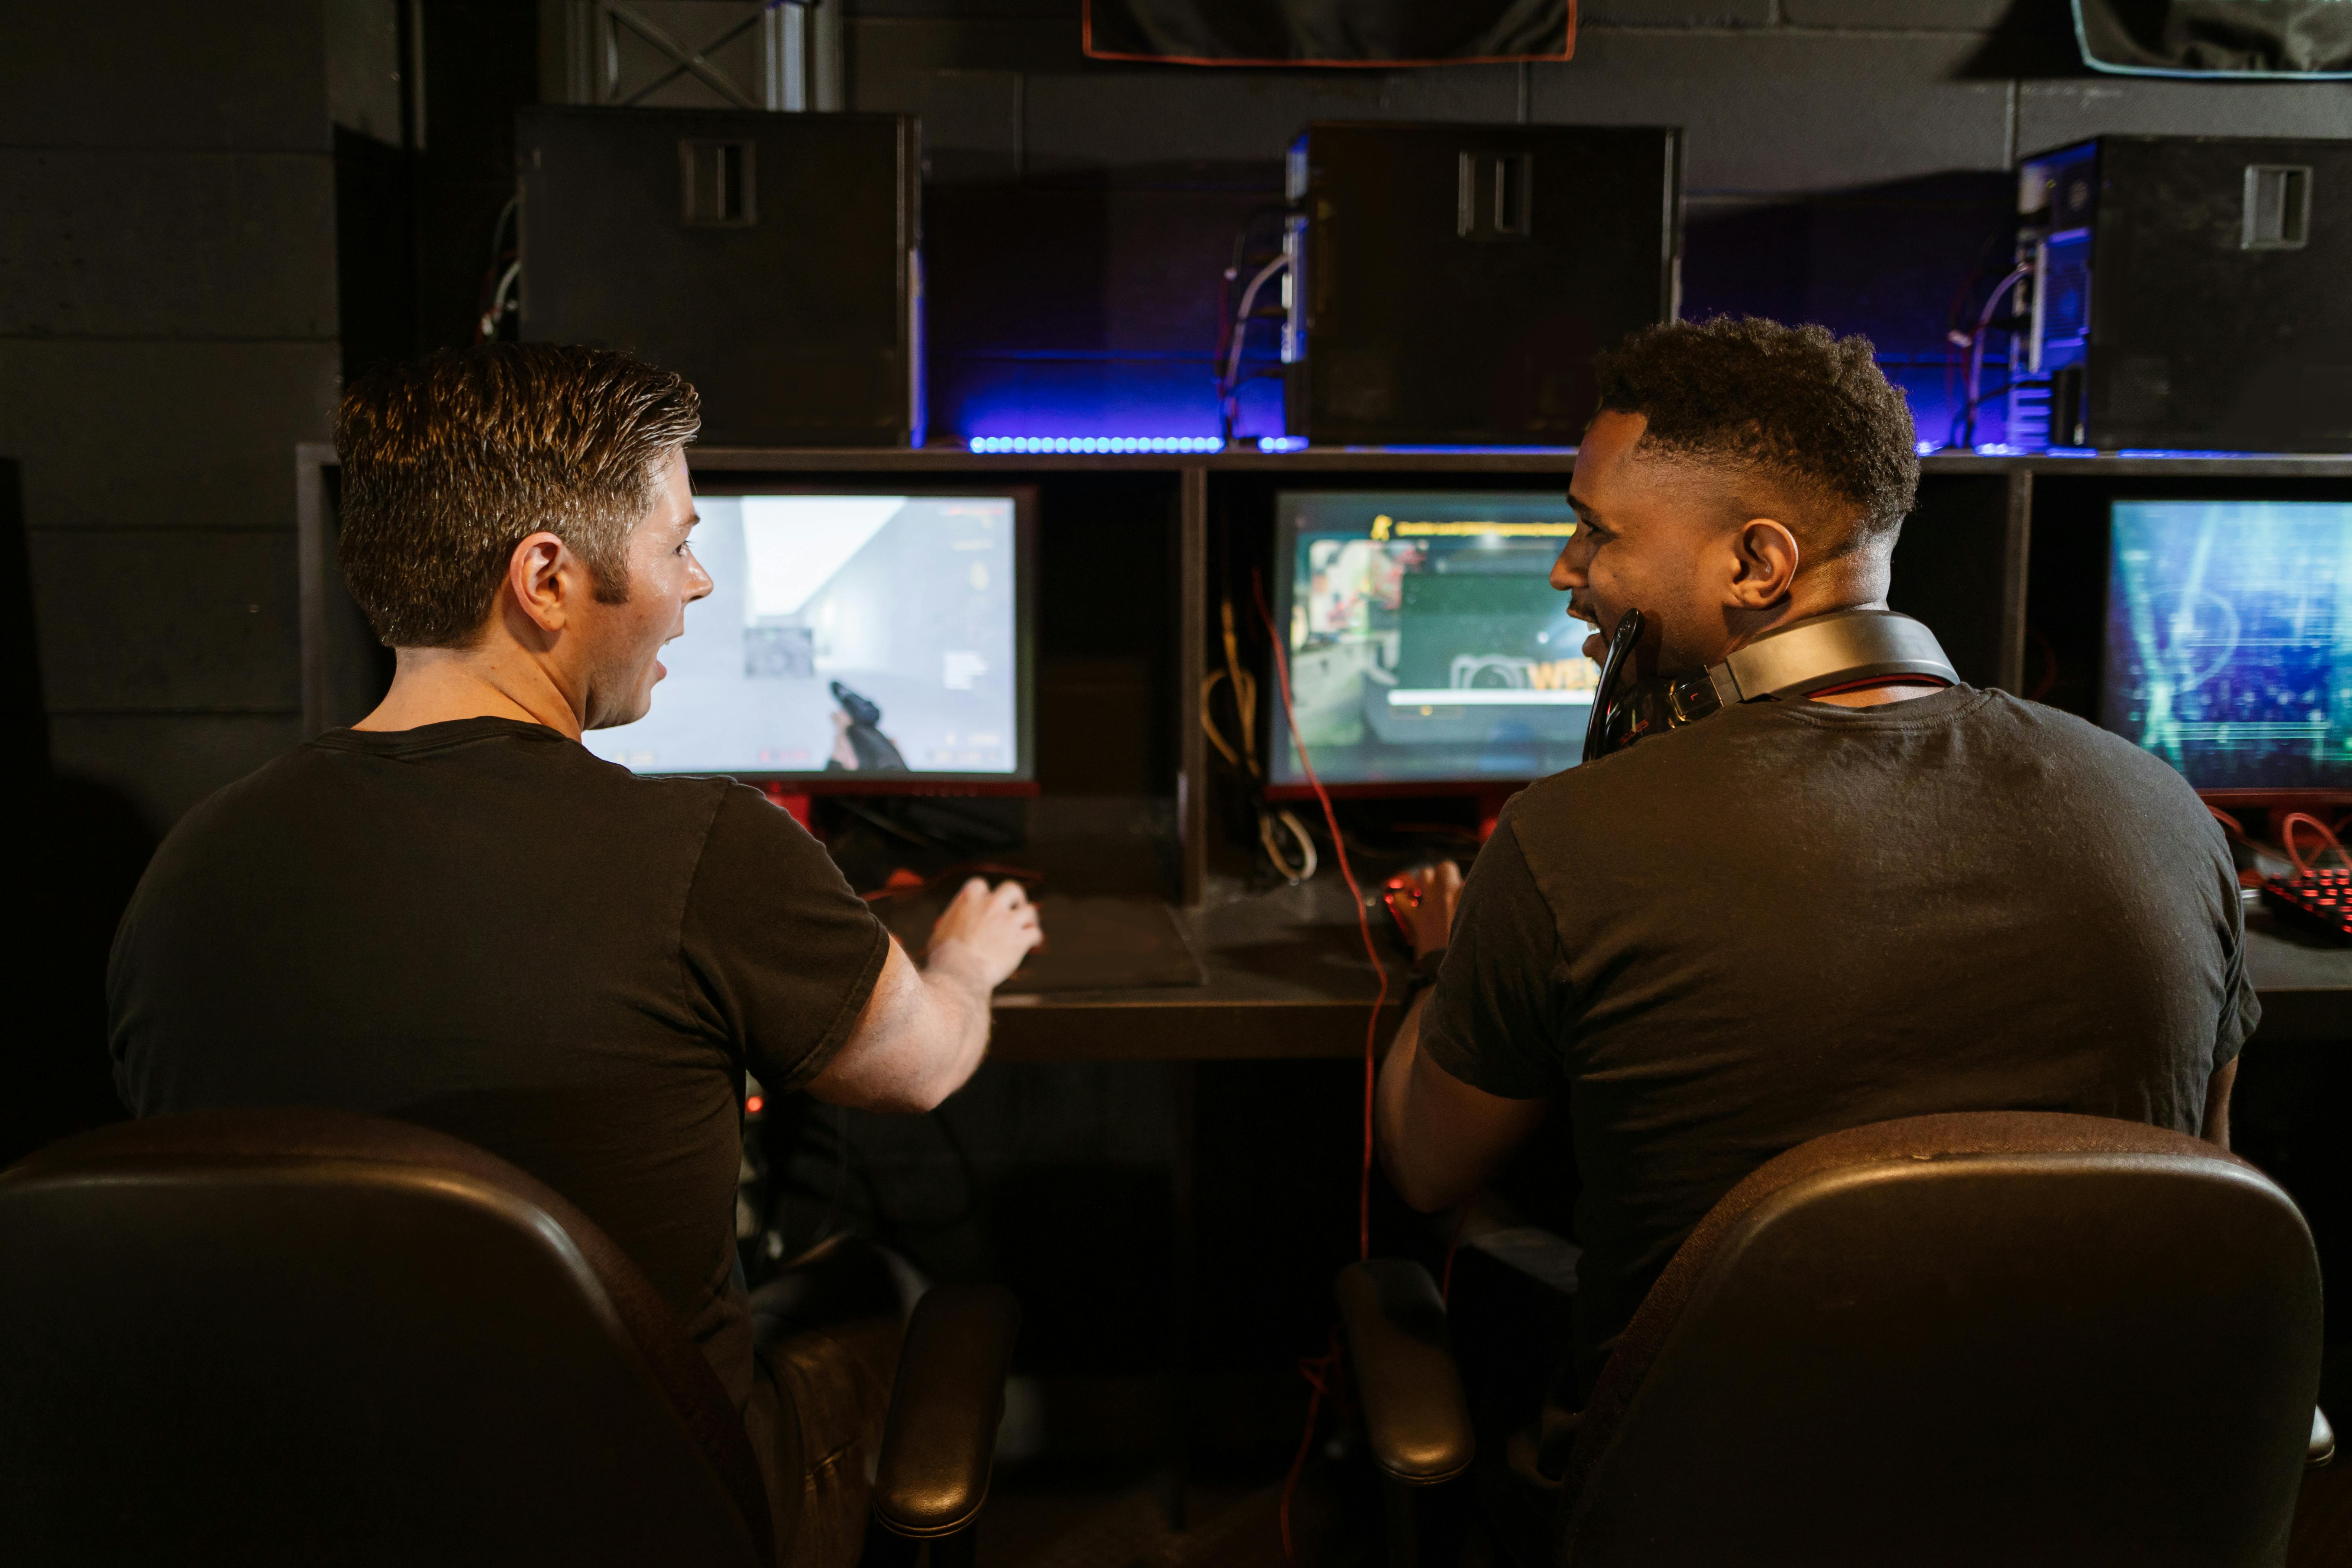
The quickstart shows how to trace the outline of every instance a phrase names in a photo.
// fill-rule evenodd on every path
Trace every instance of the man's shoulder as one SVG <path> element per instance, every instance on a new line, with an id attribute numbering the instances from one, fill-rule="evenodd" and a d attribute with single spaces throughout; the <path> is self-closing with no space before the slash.
<path id="1" fill-rule="evenodd" d="M 1524 841 L 1531 835 L 1540 839 L 1572 827 L 1588 826 L 1596 831 L 1613 831 L 1611 824 L 1675 808 L 1675 803 L 1719 776 L 1722 752 L 1738 743 L 1730 726 L 1709 721 L 1692 724 L 1535 781 L 1511 798 L 1508 808 Z"/>
<path id="2" fill-rule="evenodd" d="M 1967 717 L 1973 749 L 1988 763 L 2004 761 L 2065 787 L 2118 791 L 2143 799 L 2168 800 L 2204 819 L 2194 789 L 2176 769 L 2152 752 L 2079 715 L 1997 690 L 1990 690 Z"/>
<path id="3" fill-rule="evenodd" d="M 1979 775 L 1985 789 L 2082 795 L 2081 804 L 2121 801 L 2182 810 L 2202 821 L 2193 788 L 2161 758 L 2081 717 L 1995 689 L 1959 688 L 1927 700 L 1863 710 L 1759 704 L 1728 711 L 1533 783 L 1511 802 L 1523 844 L 1532 855 L 1596 834 L 1614 841 L 1630 830 L 1699 832 L 1727 811 L 1766 808 L 1781 794 L 1829 784 L 1841 761 L 1825 738 L 1886 742 L 1885 759 L 1941 756 Z M 1927 737 L 1938 743 L 1926 753 L 1916 743 Z"/>
<path id="4" fill-rule="evenodd" d="M 2033 737 L 2047 743 L 2070 745 L 2092 752 L 2140 754 L 2138 747 L 2082 716 L 1995 688 L 1969 689 L 1979 699 L 1966 710 L 1965 721 L 1975 727 Z"/>
<path id="5" fill-rule="evenodd" d="M 392 831 L 404 815 L 446 825 L 473 800 L 487 807 L 518 792 L 562 816 L 624 819 L 643 827 L 664 820 L 688 829 L 698 842 L 731 795 L 765 805 L 758 792 L 729 777 L 711 775 L 639 775 L 552 731 L 523 732 L 537 727 L 515 725 L 507 730 L 426 736 L 418 731 L 383 736 L 333 730 L 296 746 L 201 800 L 187 811 L 166 837 L 166 847 L 191 847 L 352 818 Z"/>

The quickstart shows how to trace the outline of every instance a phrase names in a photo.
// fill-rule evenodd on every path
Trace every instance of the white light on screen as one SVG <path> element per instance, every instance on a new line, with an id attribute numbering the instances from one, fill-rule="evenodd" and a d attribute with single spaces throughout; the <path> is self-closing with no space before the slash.
<path id="1" fill-rule="evenodd" d="M 887 496 L 770 496 L 742 498 L 741 513 L 747 567 L 745 602 L 747 620 L 793 616 L 907 504 L 907 498 Z"/>

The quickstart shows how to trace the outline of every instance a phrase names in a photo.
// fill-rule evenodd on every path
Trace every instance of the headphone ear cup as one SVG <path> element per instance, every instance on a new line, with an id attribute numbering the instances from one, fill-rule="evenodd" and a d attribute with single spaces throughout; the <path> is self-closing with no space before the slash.
<path id="1" fill-rule="evenodd" d="M 1606 651 L 1596 689 L 1581 760 L 1588 763 L 1623 745 L 1631 737 L 1631 721 L 1620 727 L 1622 732 L 1612 736 L 1611 721 L 1616 692 L 1626 665 L 1645 627 L 1645 618 L 1640 610 L 1629 608 L 1621 617 Z"/>

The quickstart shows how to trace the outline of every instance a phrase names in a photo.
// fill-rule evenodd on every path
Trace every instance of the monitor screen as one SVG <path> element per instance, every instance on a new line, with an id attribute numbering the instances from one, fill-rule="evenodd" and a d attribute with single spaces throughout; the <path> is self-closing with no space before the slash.
<path id="1" fill-rule="evenodd" d="M 662 653 L 667 670 L 644 720 L 583 737 L 593 752 L 643 773 L 818 777 L 832 784 L 942 783 L 1007 784 L 1030 779 L 1022 497 L 999 495 L 700 494 L 692 546 L 715 584 L 711 595 L 686 610 L 686 633 Z"/>
<path id="2" fill-rule="evenodd" d="M 2101 724 L 2166 759 L 2200 790 L 2259 790 L 2352 787 L 2352 502 L 2118 500 L 2111 504 L 2109 582 L 2100 706 Z"/>
<path id="3" fill-rule="evenodd" d="M 1286 492 L 1277 495 L 1276 622 L 1286 629 L 1292 707 L 1318 776 L 1334 785 L 1499 784 L 1539 777 L 1579 761 L 1599 671 L 1580 650 L 1591 628 L 1567 616 L 1568 596 L 1550 587 L 1548 574 L 1576 522 L 1562 493 Z M 1280 702 L 1275 703 L 1268 769 L 1276 786 L 1305 784 Z"/>

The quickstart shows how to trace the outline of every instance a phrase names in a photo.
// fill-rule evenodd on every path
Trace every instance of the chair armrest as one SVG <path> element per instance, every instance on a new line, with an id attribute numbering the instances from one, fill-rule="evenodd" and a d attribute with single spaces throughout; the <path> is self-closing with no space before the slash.
<path id="1" fill-rule="evenodd" d="M 878 1521 L 897 1535 L 922 1539 L 952 1534 L 971 1524 L 985 1500 L 1003 1409 L 1003 1389 L 1021 1315 L 1011 1292 L 992 1285 L 964 1283 L 935 1286 L 918 1302 L 905 1336 L 879 1454 L 871 1510 Z"/>
<path id="2" fill-rule="evenodd" d="M 1425 1268 L 1402 1259 L 1372 1259 L 1343 1268 L 1336 1285 L 1342 1323 L 1374 1458 L 1384 1474 L 1407 1485 L 1428 1486 L 1452 1479 L 1468 1470 L 1476 1448 L 1465 1393 L 1452 1356 L 1444 1301 Z"/>

